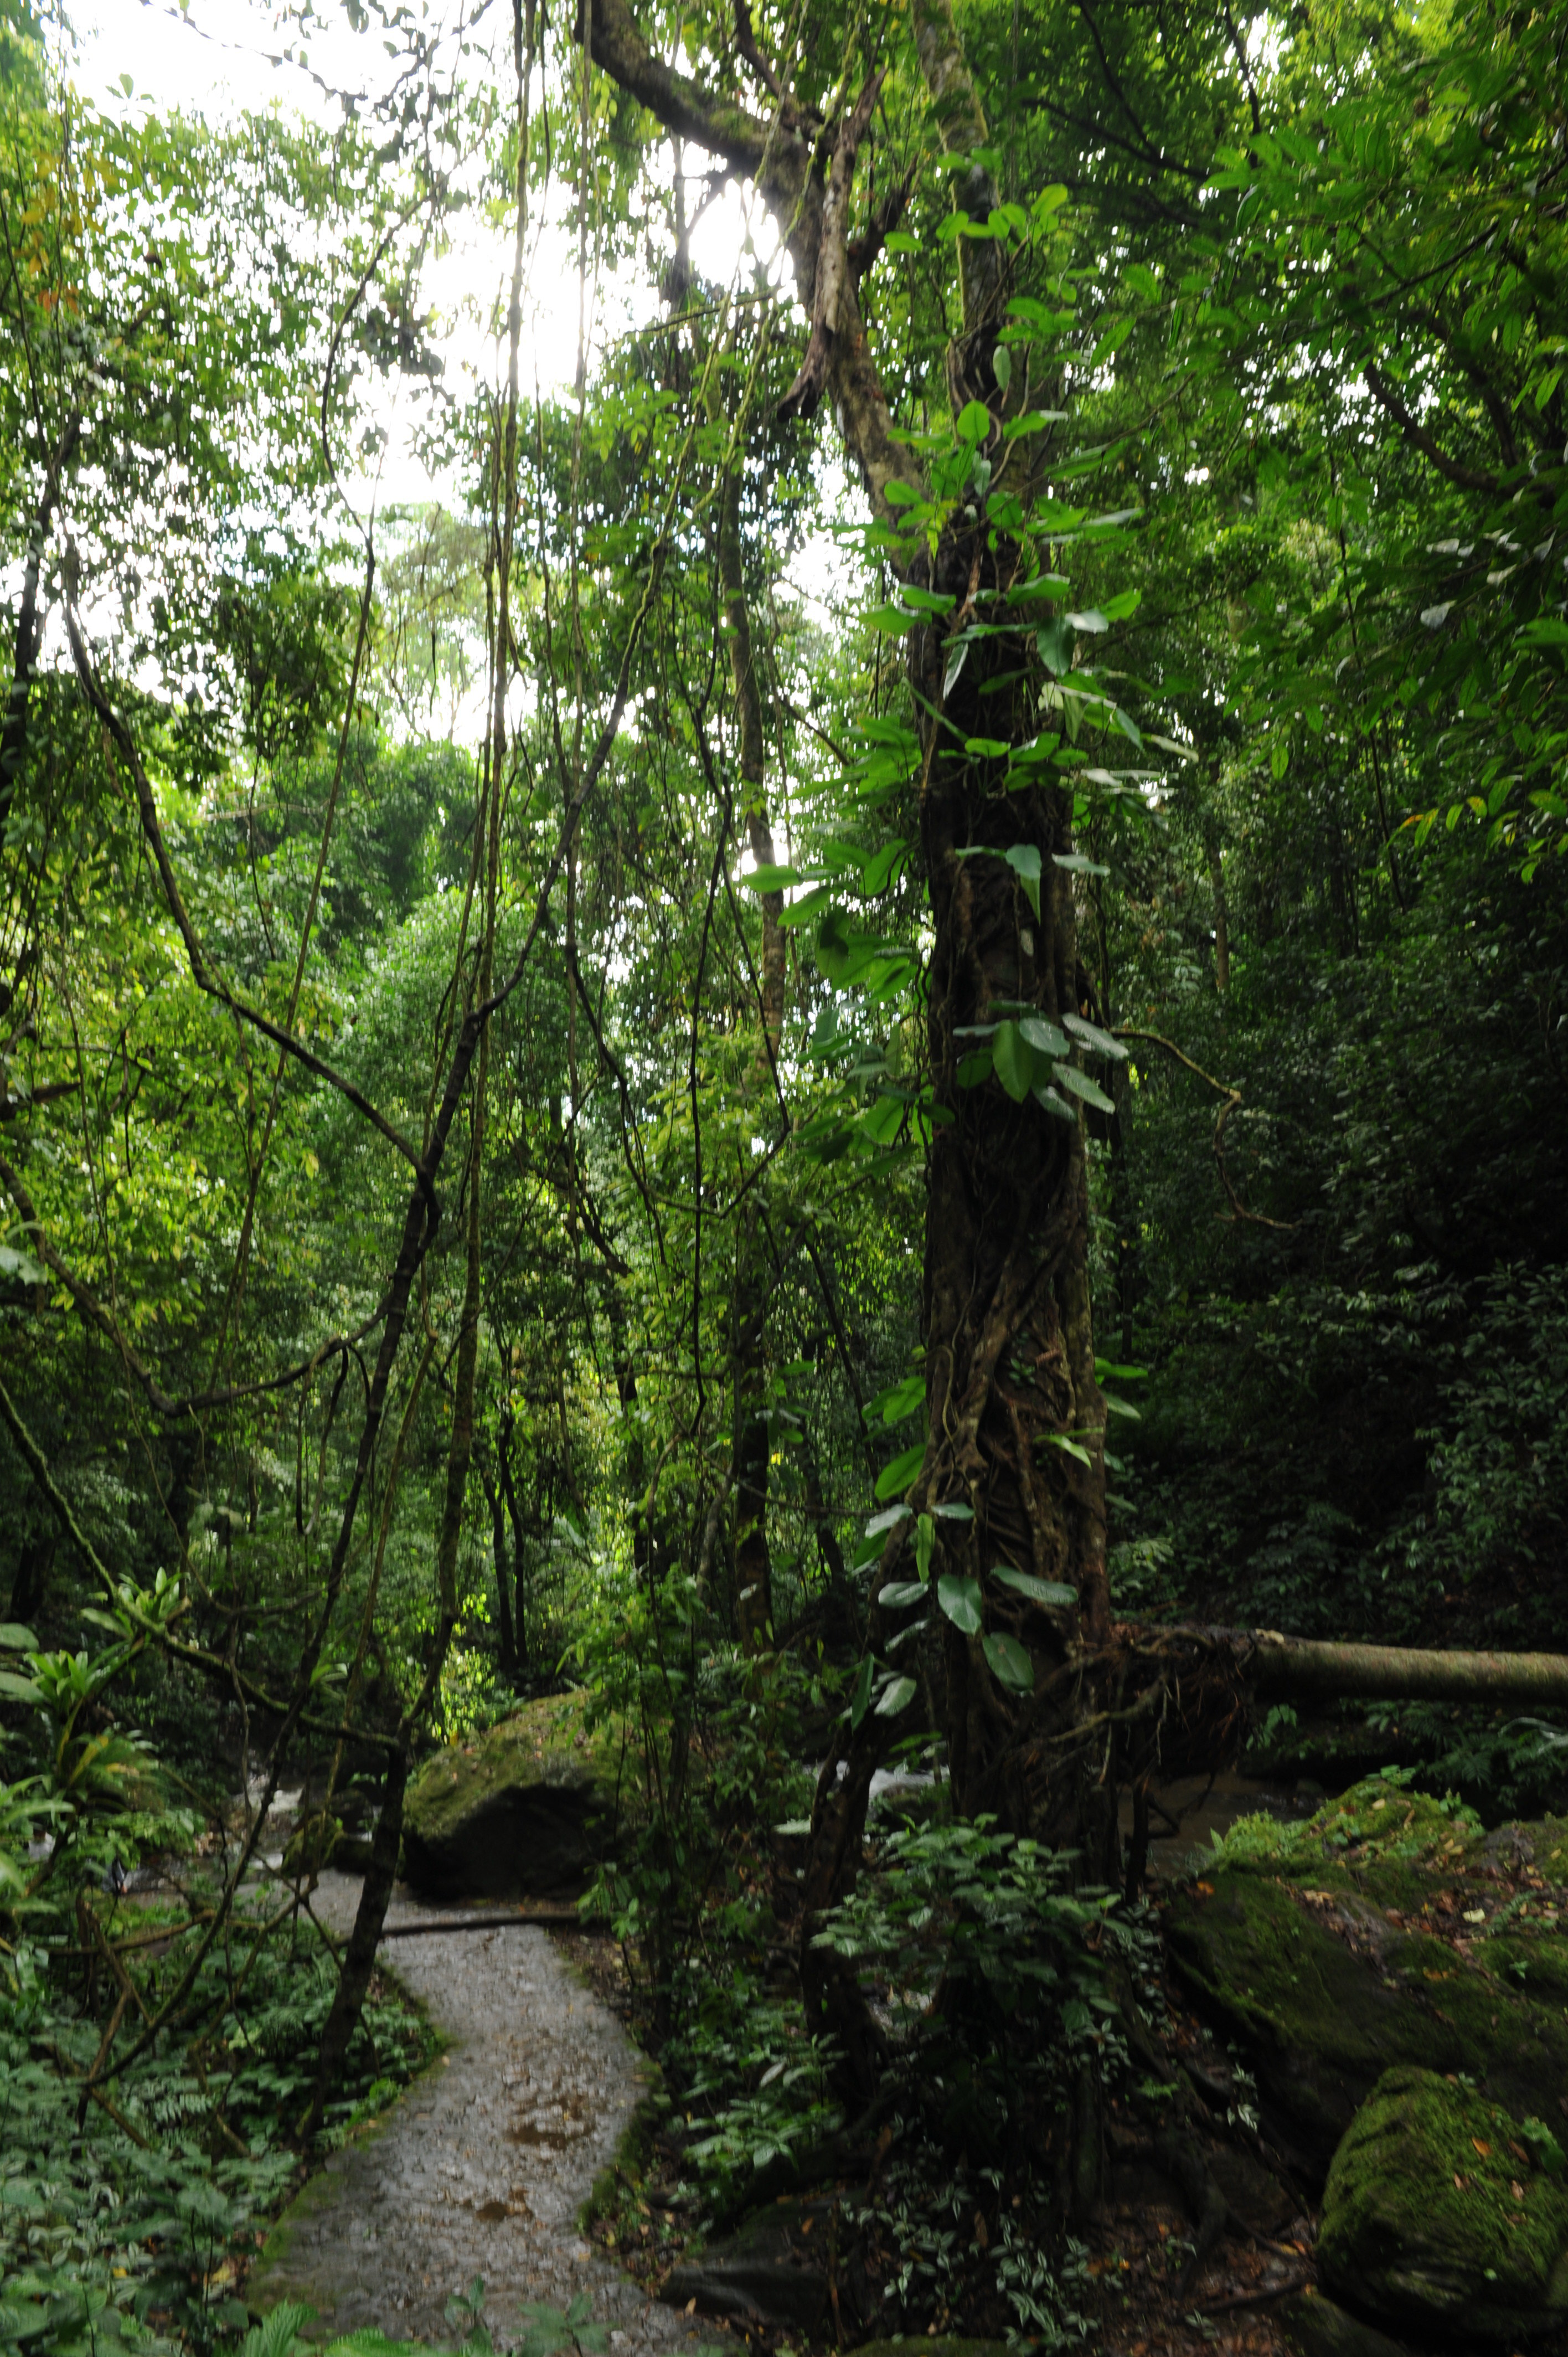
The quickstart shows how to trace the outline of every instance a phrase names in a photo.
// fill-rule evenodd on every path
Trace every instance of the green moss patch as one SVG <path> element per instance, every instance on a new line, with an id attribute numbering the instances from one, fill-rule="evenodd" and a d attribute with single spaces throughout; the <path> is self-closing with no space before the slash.
<path id="1" fill-rule="evenodd" d="M 467 1742 L 451 1746 L 426 1761 L 409 1790 L 404 1811 L 403 1867 L 410 1882 L 425 1895 L 443 1900 L 542 1895 L 581 1889 L 613 1842 L 617 1820 L 621 1762 L 618 1748 L 608 1731 L 588 1731 L 581 1695 L 542 1697 Z"/>
<path id="2" fill-rule="evenodd" d="M 1386 2072 L 1340 2144 L 1328 2176 L 1318 2243 L 1318 2258 L 1326 2283 L 1353 2306 L 1398 2325 L 1419 2326 L 1477 2341 L 1508 2342 L 1568 2316 L 1568 2195 L 1561 2179 L 1537 2169 L 1509 2114 L 1475 2091 L 1430 2071 L 1402 2066 Z"/>
<path id="3" fill-rule="evenodd" d="M 424 1762 L 411 1785 L 405 1801 L 404 1824 L 427 1838 L 438 1838 L 453 1831 L 484 1803 L 521 1784 L 539 1783 L 567 1788 L 594 1788 L 607 1802 L 615 1798 L 618 1762 L 616 1748 L 600 1730 L 591 1736 L 585 1726 L 585 1696 L 573 1694 L 538 1698 L 489 1729 L 463 1742 L 446 1747 Z"/>
<path id="4" fill-rule="evenodd" d="M 1440 2061 L 1443 2068 L 1458 2068 L 1465 2058 L 1457 2031 L 1448 2036 L 1424 2007 L 1412 2002 L 1307 1910 L 1282 1883 L 1232 1869 L 1175 1897 L 1165 1917 L 1167 1946 L 1182 1981 L 1247 2049 L 1265 2093 L 1284 2114 L 1309 2152 L 1325 2165 L 1357 2108 L 1385 2070 L 1397 2063 Z"/>
<path id="5" fill-rule="evenodd" d="M 1375 1778 L 1294 1827 L 1262 1818 L 1243 1821 L 1217 1849 L 1212 1871 L 1175 1895 L 1165 1916 L 1170 1956 L 1184 1985 L 1250 2050 L 1266 2097 L 1306 2154 L 1326 2165 L 1337 2140 L 1384 2071 L 1403 2063 L 1468 2075 L 1521 2120 L 1568 2093 L 1568 1943 L 1557 1928 L 1559 1901 L 1568 1898 L 1547 1876 L 1568 1867 L 1568 1835 L 1557 1821 L 1485 1833 L 1468 1813 Z"/>

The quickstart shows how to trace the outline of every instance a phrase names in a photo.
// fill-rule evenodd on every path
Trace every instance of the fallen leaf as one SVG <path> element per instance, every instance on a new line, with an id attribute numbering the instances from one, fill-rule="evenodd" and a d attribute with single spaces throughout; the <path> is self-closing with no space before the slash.
<path id="1" fill-rule="evenodd" d="M 1474 2148 L 1480 2157 L 1487 2158 L 1490 2156 L 1492 2147 L 1487 2141 L 1473 2136 L 1471 2140 Z"/>

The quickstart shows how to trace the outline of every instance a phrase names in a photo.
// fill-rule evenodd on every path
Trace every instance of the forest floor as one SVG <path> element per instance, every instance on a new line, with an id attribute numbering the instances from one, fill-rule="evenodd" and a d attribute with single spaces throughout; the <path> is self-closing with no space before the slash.
<path id="1" fill-rule="evenodd" d="M 559 1954 L 544 1929 L 524 1925 L 400 1939 L 382 1952 L 442 2038 L 444 2051 L 377 2124 L 360 2132 L 305 2187 L 259 2255 L 246 2290 L 252 2309 L 297 2299 L 317 2312 L 315 2330 L 338 2335 L 364 2328 L 446 2345 L 464 2337 L 446 2319 L 447 2303 L 482 2279 L 486 2319 L 500 2346 L 519 2335 L 525 2308 L 565 2309 L 585 2294 L 616 2357 L 639 2357 L 724 2336 L 670 2309 L 588 2244 L 577 2220 L 598 2176 L 613 2159 L 649 2083 L 648 2070 L 618 2019 Z M 360 1882 L 331 1873 L 322 1876 L 312 1907 L 328 1929 L 345 1935 L 353 1923 Z M 388 1927 L 441 1921 L 444 1913 L 395 1900 Z"/>
<path id="2" fill-rule="evenodd" d="M 1188 2290 L 1182 2287 L 1194 2227 L 1177 2190 L 1160 2171 L 1135 2156 L 1142 2141 L 1113 2123 L 1112 2167 L 1106 2201 L 1086 2237 L 1089 2277 L 1079 2304 L 1092 2322 L 1090 2345 L 1105 2357 L 1297 2357 L 1273 2311 L 1294 2291 L 1316 2283 L 1311 2214 L 1279 2218 L 1276 2233 L 1226 2234 Z M 640 2175 L 620 2187 L 620 2199 L 603 2203 L 589 2226 L 601 2247 L 654 2296 L 682 2255 L 682 2186 L 679 2147 L 655 2136 Z M 637 2017 L 620 1952 L 612 1942 L 569 1932 L 553 1935 L 609 2007 L 628 2021 Z M 735 2330 L 751 2357 L 779 2357 L 813 2345 L 799 2331 L 754 2323 Z M 1176 2010 L 1172 2024 L 1197 2061 L 1220 2064 L 1224 2055 L 1197 2019 Z M 1254 2188 L 1227 2188 L 1243 2206 Z"/>

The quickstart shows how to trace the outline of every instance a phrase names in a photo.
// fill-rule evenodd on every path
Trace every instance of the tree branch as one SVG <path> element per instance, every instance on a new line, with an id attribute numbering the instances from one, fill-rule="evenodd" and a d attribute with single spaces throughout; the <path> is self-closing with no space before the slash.
<path id="1" fill-rule="evenodd" d="M 688 77 L 677 73 L 651 50 L 622 0 L 579 0 L 573 38 L 581 45 L 585 35 L 587 8 L 592 7 L 592 54 L 594 60 L 670 131 L 722 158 L 735 175 L 761 180 L 765 157 L 779 145 L 769 137 L 769 126 L 738 104 L 712 96 Z M 797 166 L 796 188 L 804 172 Z"/>
<path id="2" fill-rule="evenodd" d="M 128 726 L 110 703 L 96 679 L 77 615 L 68 600 L 64 615 L 76 671 L 88 702 L 126 763 L 131 774 L 143 831 L 155 857 L 166 902 L 185 945 L 191 975 L 199 988 L 270 1039 L 316 1077 L 330 1085 L 358 1111 L 416 1172 L 422 1168 L 419 1153 L 354 1083 L 337 1071 L 289 1031 L 232 992 L 209 967 L 202 943 L 184 903 L 164 838 L 152 788 Z"/>
<path id="3" fill-rule="evenodd" d="M 848 212 L 856 156 L 884 81 L 886 68 L 868 78 L 852 112 L 838 128 L 822 209 L 812 303 L 812 327 L 800 371 L 778 408 L 780 419 L 809 418 L 816 408 L 827 381 L 841 328 L 841 315 L 849 275 L 847 245 Z"/>
<path id="4" fill-rule="evenodd" d="M 1495 476 L 1467 467 L 1449 457 L 1428 431 L 1419 424 L 1375 363 L 1363 361 L 1362 372 L 1377 401 L 1401 427 L 1407 440 L 1430 460 L 1443 477 L 1458 487 L 1492 496 L 1499 496 L 1503 487 Z"/>

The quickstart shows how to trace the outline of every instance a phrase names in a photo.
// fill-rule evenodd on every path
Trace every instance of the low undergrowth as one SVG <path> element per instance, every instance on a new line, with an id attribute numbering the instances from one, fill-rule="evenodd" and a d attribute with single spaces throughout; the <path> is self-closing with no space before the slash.
<path id="1" fill-rule="evenodd" d="M 28 1943 L 17 1949 L 0 2016 L 0 2352 L 87 2357 L 107 2341 L 150 2352 L 204 2352 L 249 2321 L 240 2293 L 246 2264 L 302 2169 L 287 2137 L 313 2083 L 317 2047 L 337 1980 L 332 1956 L 308 1919 L 240 1918 L 211 1952 L 169 2028 L 136 2056 L 135 2025 L 156 2010 L 184 1960 L 178 1936 L 149 1964 L 134 1909 L 99 1916 L 105 1952 L 119 1934 L 124 1981 L 73 1973 L 62 1943 Z M 374 1992 L 327 2122 L 327 2141 L 336 2143 L 423 2066 L 435 2043 L 420 2015 L 384 1982 Z M 112 2022 L 132 2059 L 119 2071 L 103 2061 Z"/>
<path id="2" fill-rule="evenodd" d="M 206 1835 L 196 1810 L 170 1800 L 167 1773 L 151 1747 L 116 1717 L 126 1672 L 144 1652 L 148 1628 L 179 1612 L 178 1586 L 163 1578 L 148 1596 L 124 1594 L 117 1612 L 86 1614 L 113 1640 L 96 1653 L 43 1651 L 17 1626 L 0 1627 L 0 1687 L 9 1780 L 0 1779 L 0 2357 L 98 2357 L 115 2347 L 162 2357 L 204 2357 L 250 2322 L 241 2294 L 248 2262 L 306 2165 L 293 2137 L 314 2084 L 319 2040 L 337 1988 L 337 1961 L 295 1884 L 274 1878 L 245 1883 L 229 1903 L 216 1867 L 228 1844 L 220 1795 Z M 318 2140 L 330 2147 L 424 2065 L 435 2043 L 422 2016 L 384 1976 L 375 1982 Z M 186 1853 L 155 1895 L 134 1895 L 126 1876 L 149 1848 Z"/>

